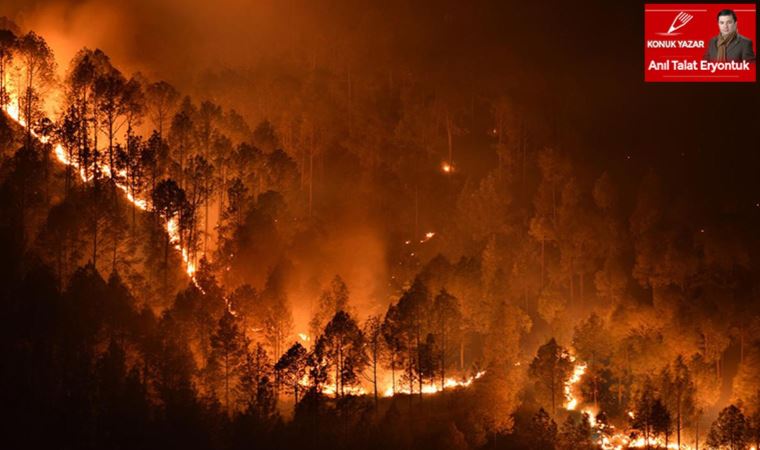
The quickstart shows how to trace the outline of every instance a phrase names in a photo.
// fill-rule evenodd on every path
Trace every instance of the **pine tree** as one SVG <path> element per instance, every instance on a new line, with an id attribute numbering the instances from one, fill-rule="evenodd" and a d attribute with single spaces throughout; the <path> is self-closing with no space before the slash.
<path id="1" fill-rule="evenodd" d="M 376 409 L 378 405 L 378 369 L 386 353 L 386 349 L 383 344 L 382 325 L 382 320 L 380 316 L 371 316 L 365 323 L 363 330 L 367 347 L 367 360 L 371 375 L 365 377 L 373 386 L 373 396 Z"/>
<path id="2" fill-rule="evenodd" d="M 230 400 L 230 390 L 237 384 L 237 380 L 240 375 L 241 367 L 245 361 L 246 353 L 246 344 L 244 335 L 239 328 L 238 319 L 227 309 L 220 318 L 216 331 L 211 337 L 211 352 L 209 365 L 214 368 L 218 367 L 223 380 L 224 390 L 224 403 L 227 414 L 231 415 Z"/>
<path id="3" fill-rule="evenodd" d="M 246 411 L 258 419 L 264 421 L 272 418 L 275 413 L 275 401 L 273 379 L 273 368 L 272 363 L 263 346 L 258 343 L 252 348 L 248 348 L 245 353 L 245 358 L 240 367 L 241 373 L 240 380 L 237 389 L 238 393 L 242 400 Z"/>
<path id="4" fill-rule="evenodd" d="M 552 415 L 556 415 L 556 407 L 558 398 L 561 393 L 564 381 L 568 379 L 573 369 L 573 365 L 567 350 L 557 344 L 553 338 L 540 347 L 530 366 L 530 374 L 534 379 L 538 390 L 548 397 L 548 401 Z"/>
<path id="5" fill-rule="evenodd" d="M 672 419 L 670 413 L 660 399 L 658 397 L 653 403 L 650 410 L 651 424 L 651 428 L 654 435 L 664 435 L 666 449 L 668 445 L 670 435 L 672 431 Z"/>
<path id="6" fill-rule="evenodd" d="M 558 430 L 555 422 L 543 408 L 540 408 L 533 416 L 531 420 L 531 433 L 532 447 L 537 449 L 546 450 L 554 450 L 556 443 Z"/>
<path id="7" fill-rule="evenodd" d="M 311 336 L 315 338 L 322 332 L 328 320 L 335 316 L 340 311 L 348 311 L 349 291 L 343 279 L 337 274 L 331 282 L 329 288 L 324 290 L 320 296 L 318 308 L 309 324 L 310 328 Z"/>
<path id="8" fill-rule="evenodd" d="M 356 385 L 359 381 L 359 375 L 363 370 L 367 362 L 364 346 L 364 336 L 361 330 L 349 314 L 344 311 L 338 311 L 327 325 L 319 339 L 322 343 L 317 345 L 315 352 L 322 353 L 326 359 L 327 364 L 333 368 L 333 379 L 335 386 L 335 395 L 341 397 L 345 395 L 345 388 Z"/>
<path id="9" fill-rule="evenodd" d="M 441 389 L 444 388 L 446 368 L 447 368 L 447 356 L 457 339 L 461 339 L 460 332 L 462 324 L 462 316 L 457 298 L 450 294 L 443 288 L 439 294 L 435 297 L 433 307 L 436 323 L 436 332 L 438 337 L 439 357 L 439 369 L 441 385 Z"/>
<path id="10" fill-rule="evenodd" d="M 592 437 L 592 432 L 588 416 L 585 412 L 581 417 L 581 419 L 577 424 L 572 415 L 568 415 L 557 436 L 557 443 L 556 448 L 559 450 L 592 450 L 595 446 Z"/>
<path id="11" fill-rule="evenodd" d="M 293 393 L 296 406 L 298 403 L 302 380 L 306 374 L 307 368 L 308 351 L 298 342 L 290 347 L 275 364 L 275 372 L 277 375 L 278 384 L 290 389 Z"/>
<path id="12" fill-rule="evenodd" d="M 747 442 L 748 425 L 745 417 L 739 408 L 734 405 L 729 405 L 720 412 L 718 417 L 712 425 L 708 435 L 708 446 L 715 448 L 727 448 L 730 450 L 745 450 Z"/>

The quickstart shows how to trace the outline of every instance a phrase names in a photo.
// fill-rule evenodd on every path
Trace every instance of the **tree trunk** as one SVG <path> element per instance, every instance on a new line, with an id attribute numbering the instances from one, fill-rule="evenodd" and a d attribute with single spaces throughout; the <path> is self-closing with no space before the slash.
<path id="1" fill-rule="evenodd" d="M 446 126 L 448 149 L 448 162 L 453 168 L 453 131 L 452 129 L 453 125 L 449 115 L 448 109 L 447 107 L 446 114 Z"/>
<path id="2" fill-rule="evenodd" d="M 418 189 L 415 184 L 414 197 L 414 233 L 412 239 L 413 242 L 419 235 L 418 225 L 419 221 L 419 210 L 418 193 Z"/>
<path id="3" fill-rule="evenodd" d="M 97 217 L 94 221 L 93 230 L 93 254 L 92 259 L 93 265 L 97 270 L 97 238 L 98 232 L 97 230 L 98 226 L 97 221 Z"/>
<path id="4" fill-rule="evenodd" d="M 540 287 L 542 290 L 544 286 L 545 270 L 545 244 L 546 240 L 542 238 L 541 243 L 541 262 L 540 283 Z"/>
<path id="5" fill-rule="evenodd" d="M 313 167 L 314 151 L 313 146 L 310 151 L 309 160 L 309 183 L 308 206 L 308 217 L 311 218 L 313 209 L 313 178 L 314 172 Z"/>
<path id="6" fill-rule="evenodd" d="M 375 410 L 377 410 L 378 404 L 378 396 L 377 373 L 377 367 L 378 353 L 377 349 L 379 344 L 375 341 L 373 348 L 373 378 L 374 398 L 374 402 Z"/>
<path id="7" fill-rule="evenodd" d="M 227 352 L 225 352 L 225 404 L 226 410 L 228 417 L 230 416 L 229 401 L 229 356 Z"/>
<path id="8" fill-rule="evenodd" d="M 677 420 L 676 424 L 677 440 L 678 449 L 682 448 L 681 447 L 681 439 L 682 417 L 682 411 L 681 396 L 680 387 L 677 396 Z"/>
<path id="9" fill-rule="evenodd" d="M 555 391 L 554 374 L 551 374 L 552 377 L 550 385 L 551 402 L 552 416 L 556 418 L 555 397 Z"/>
<path id="10" fill-rule="evenodd" d="M 164 278 L 163 282 L 164 286 L 164 295 L 168 295 L 168 265 L 169 243 L 169 237 L 168 233 L 165 233 L 165 240 L 164 263 Z"/>
<path id="11" fill-rule="evenodd" d="M 579 274 L 579 302 L 582 307 L 584 304 L 584 274 L 582 270 Z"/>
<path id="12" fill-rule="evenodd" d="M 204 209 L 204 237 L 203 256 L 205 259 L 207 252 L 208 229 L 209 219 L 209 201 L 210 195 L 208 183 L 208 180 L 204 181 L 205 185 L 206 195 Z"/>
<path id="13" fill-rule="evenodd" d="M 445 369 L 446 365 L 445 364 L 446 348 L 445 325 L 441 331 L 441 342 L 442 340 L 441 347 L 441 391 L 443 391 L 445 386 Z"/>
<path id="14" fill-rule="evenodd" d="M 392 382 L 392 393 L 394 396 L 396 391 L 395 384 L 395 352 L 391 350 L 391 362 Z"/>
<path id="15" fill-rule="evenodd" d="M 347 71 L 347 89 L 348 105 L 347 109 L 348 121 L 348 134 L 350 138 L 352 135 L 353 123 L 352 116 L 353 96 L 352 75 L 350 66 Z"/>

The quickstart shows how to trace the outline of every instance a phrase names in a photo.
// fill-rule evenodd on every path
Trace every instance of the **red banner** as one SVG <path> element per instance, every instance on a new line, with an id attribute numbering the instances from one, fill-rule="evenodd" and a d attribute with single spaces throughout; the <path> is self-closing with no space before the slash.
<path id="1" fill-rule="evenodd" d="M 756 4 L 645 4 L 644 74 L 646 82 L 754 82 L 756 78 L 755 56 L 756 52 Z"/>

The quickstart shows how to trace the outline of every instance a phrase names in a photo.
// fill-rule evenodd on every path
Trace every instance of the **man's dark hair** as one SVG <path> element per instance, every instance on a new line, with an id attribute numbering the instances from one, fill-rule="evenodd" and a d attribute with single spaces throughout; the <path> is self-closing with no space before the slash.
<path id="1" fill-rule="evenodd" d="M 719 17 L 724 16 L 728 16 L 728 15 L 732 16 L 733 19 L 735 23 L 737 22 L 737 18 L 735 13 L 733 10 L 729 9 L 724 9 L 720 11 L 719 11 L 717 15 L 717 20 L 719 20 Z"/>

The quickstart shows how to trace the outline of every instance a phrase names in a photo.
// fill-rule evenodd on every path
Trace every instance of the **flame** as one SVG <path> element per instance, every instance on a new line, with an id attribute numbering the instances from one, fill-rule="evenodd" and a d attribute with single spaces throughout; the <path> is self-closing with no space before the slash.
<path id="1" fill-rule="evenodd" d="M 188 249 L 181 244 L 177 218 L 173 217 L 164 224 L 164 229 L 168 233 L 170 242 L 173 248 L 180 253 L 185 267 L 185 271 L 195 285 L 200 289 L 195 277 L 196 267 L 195 263 L 191 260 Z M 92 176 L 88 177 L 84 169 L 75 161 L 71 161 L 61 143 L 54 143 L 53 152 L 56 158 L 60 163 L 75 168 L 78 172 L 83 182 L 91 182 Z M 114 178 L 115 186 L 125 193 L 127 200 L 139 209 L 144 211 L 148 209 L 148 203 L 146 199 L 135 197 L 127 185 L 121 182 Z M 19 117 L 18 99 L 12 100 L 3 109 L 9 117 L 23 127 L 26 127 L 25 121 Z M 49 136 L 41 136 L 32 130 L 31 132 L 32 136 L 42 143 L 47 143 L 51 140 Z M 111 173 L 110 167 L 106 164 L 100 162 L 99 169 L 103 174 L 110 177 Z M 116 174 L 123 179 L 126 175 L 126 170 L 121 170 Z"/>
<path id="2" fill-rule="evenodd" d="M 26 126 L 25 122 L 20 116 L 20 112 L 17 100 L 15 103 L 12 100 L 5 108 L 6 113 L 16 122 L 20 124 L 20 125 L 24 127 Z"/>
<path id="3" fill-rule="evenodd" d="M 453 172 L 454 168 L 453 165 L 448 162 L 443 162 L 441 166 L 441 168 L 445 173 L 449 173 Z"/>
<path id="4" fill-rule="evenodd" d="M 479 371 L 475 375 L 463 380 L 459 380 L 455 378 L 445 378 L 442 388 L 439 384 L 434 383 L 422 386 L 422 394 L 432 394 L 440 392 L 446 389 L 461 387 L 468 387 L 476 380 L 482 377 L 487 372 L 483 371 Z M 385 397 L 391 397 L 397 394 L 413 394 L 414 392 L 410 391 L 409 386 L 402 388 L 397 387 L 395 391 L 391 385 L 384 390 L 382 396 Z"/>
<path id="5" fill-rule="evenodd" d="M 590 425 L 600 437 L 597 441 L 597 445 L 604 450 L 621 450 L 629 448 L 666 448 L 676 450 L 692 450 L 692 446 L 682 443 L 680 449 L 677 443 L 669 442 L 665 446 L 665 440 L 659 436 L 650 436 L 648 440 L 641 436 L 634 438 L 623 432 L 616 431 L 614 426 L 598 423 L 596 417 L 598 412 L 588 406 L 580 411 L 588 415 Z M 570 360 L 575 363 L 572 375 L 564 384 L 565 408 L 570 411 L 575 410 L 579 404 L 579 400 L 575 395 L 575 387 L 581 380 L 587 369 L 587 364 L 583 362 L 576 362 L 575 356 L 569 355 Z M 628 411 L 627 414 L 630 419 L 634 419 L 635 415 L 633 411 Z"/>
<path id="6" fill-rule="evenodd" d="M 422 240 L 420 240 L 420 243 L 424 243 L 428 241 L 434 237 L 436 233 L 434 232 L 427 232 Z"/>
<path id="7" fill-rule="evenodd" d="M 574 411 L 578 404 L 578 400 L 575 396 L 574 392 L 574 386 L 580 381 L 586 370 L 587 366 L 585 363 L 580 362 L 575 364 L 571 377 L 564 383 L 563 390 L 565 398 L 565 409 Z M 574 357 L 570 356 L 571 361 L 575 361 Z"/>

